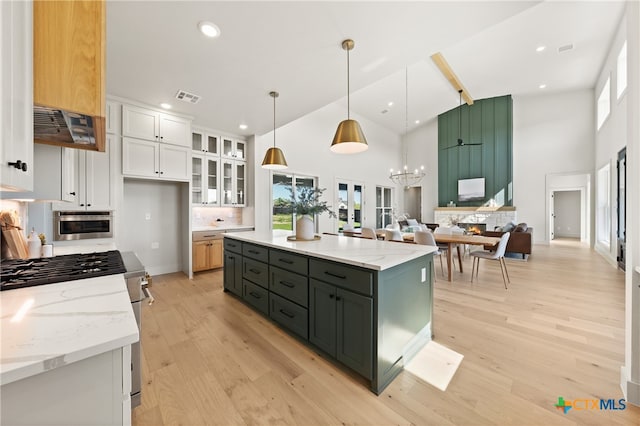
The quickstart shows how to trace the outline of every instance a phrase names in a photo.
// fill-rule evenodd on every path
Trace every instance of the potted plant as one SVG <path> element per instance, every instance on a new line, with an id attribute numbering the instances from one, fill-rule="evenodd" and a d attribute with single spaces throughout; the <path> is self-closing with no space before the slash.
<path id="1" fill-rule="evenodd" d="M 296 224 L 296 240 L 313 240 L 315 235 L 314 220 L 315 216 L 327 212 L 330 217 L 336 217 L 336 215 L 326 201 L 319 200 L 326 188 L 301 187 L 297 191 L 294 197 L 293 189 L 289 188 L 291 195 L 291 206 L 292 212 L 296 214 L 297 219 Z"/>

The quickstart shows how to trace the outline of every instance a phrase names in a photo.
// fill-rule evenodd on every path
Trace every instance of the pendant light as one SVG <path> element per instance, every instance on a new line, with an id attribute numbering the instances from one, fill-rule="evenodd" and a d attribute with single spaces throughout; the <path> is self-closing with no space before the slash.
<path id="1" fill-rule="evenodd" d="M 273 106 L 274 116 L 273 120 L 274 124 L 273 131 L 273 147 L 270 147 L 265 154 L 262 164 L 262 168 L 276 170 L 286 169 L 288 166 L 283 153 L 280 149 L 276 147 L 276 114 L 275 101 L 279 94 L 278 92 L 272 91 L 268 94 L 273 98 Z"/>
<path id="2" fill-rule="evenodd" d="M 419 170 L 417 168 L 410 172 L 407 165 L 408 155 L 408 150 L 405 148 L 404 155 L 405 164 L 403 168 L 395 172 L 391 168 L 389 177 L 394 183 L 408 188 L 419 183 L 425 175 L 424 170 L 424 166 L 421 166 Z M 407 143 L 408 127 L 408 67 L 405 70 L 405 147 Z"/>
<path id="3" fill-rule="evenodd" d="M 368 149 L 368 145 L 359 123 L 355 120 L 350 119 L 350 93 L 349 78 L 350 74 L 349 63 L 349 51 L 353 49 L 355 44 L 352 39 L 347 39 L 342 42 L 342 48 L 347 51 L 347 109 L 348 115 L 347 120 L 342 121 L 338 126 L 332 143 L 330 149 L 333 152 L 341 154 L 350 154 L 362 152 Z"/>

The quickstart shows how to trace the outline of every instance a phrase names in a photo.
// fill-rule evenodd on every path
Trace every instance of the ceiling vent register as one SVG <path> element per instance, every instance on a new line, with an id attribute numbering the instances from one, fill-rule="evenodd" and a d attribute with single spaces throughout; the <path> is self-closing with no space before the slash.
<path id="1" fill-rule="evenodd" d="M 176 94 L 176 99 L 192 104 L 196 104 L 200 101 L 201 97 L 201 96 L 182 90 L 179 90 Z"/>

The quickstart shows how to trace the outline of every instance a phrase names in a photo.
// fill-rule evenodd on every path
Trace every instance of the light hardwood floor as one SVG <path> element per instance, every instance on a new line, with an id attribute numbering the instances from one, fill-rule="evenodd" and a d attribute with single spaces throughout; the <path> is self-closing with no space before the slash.
<path id="1" fill-rule="evenodd" d="M 624 411 L 572 410 L 565 414 L 554 406 L 560 395 L 566 400 L 623 398 L 619 385 L 624 353 L 624 276 L 593 251 L 575 242 L 556 242 L 549 246 L 536 245 L 528 262 L 507 259 L 511 282 L 508 290 L 504 290 L 498 262 L 482 260 L 478 282 L 470 283 L 471 260 L 465 259 L 465 273 L 455 270 L 452 284 L 442 277 L 438 266 L 435 289 L 434 340 L 465 356 L 445 393 L 404 370 L 379 397 L 370 392 L 363 380 L 334 364 L 222 290 L 222 271 L 206 272 L 189 281 L 181 273 L 154 277 L 152 290 L 157 302 L 151 306 L 143 303 L 143 404 L 133 411 L 133 425 L 276 424 L 320 425 L 324 424 L 511 425 L 640 425 L 640 408 L 628 405 Z"/>

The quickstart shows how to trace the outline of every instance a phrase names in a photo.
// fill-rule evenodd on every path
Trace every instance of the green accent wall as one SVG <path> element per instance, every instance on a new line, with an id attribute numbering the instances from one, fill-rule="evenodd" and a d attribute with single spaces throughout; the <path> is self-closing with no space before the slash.
<path id="1" fill-rule="evenodd" d="M 458 206 L 483 206 L 492 198 L 500 205 L 513 206 L 512 181 L 512 95 L 506 96 L 477 100 L 470 106 L 466 104 L 446 112 L 438 116 L 438 201 L 440 207 L 446 207 L 450 200 Z M 485 178 L 485 200 L 479 201 L 458 202 L 458 179 L 480 178 Z M 465 144 L 478 143 L 483 145 L 456 147 L 459 131 L 459 123 L 461 123 L 461 136 Z"/>

